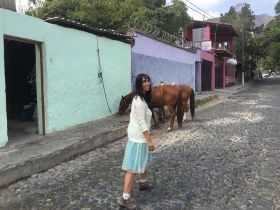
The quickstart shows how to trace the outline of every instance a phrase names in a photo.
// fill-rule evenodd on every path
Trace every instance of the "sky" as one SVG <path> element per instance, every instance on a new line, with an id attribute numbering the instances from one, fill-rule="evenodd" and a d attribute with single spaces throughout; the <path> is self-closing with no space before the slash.
<path id="1" fill-rule="evenodd" d="M 278 0 L 225 0 L 183 0 L 186 4 L 186 5 L 191 7 L 197 10 L 194 6 L 189 3 L 188 2 L 188 1 L 197 6 L 206 12 L 210 15 L 214 17 L 219 17 L 221 13 L 225 13 L 229 11 L 230 6 L 234 6 L 240 3 L 246 2 L 246 3 L 250 4 L 251 9 L 253 10 L 255 15 L 261 14 L 265 14 L 269 15 L 274 16 L 275 14 L 274 8 Z M 203 16 L 202 15 L 197 13 L 190 9 L 188 9 L 188 12 L 190 16 L 197 20 L 203 20 Z M 27 5 L 27 0 L 16 0 L 17 5 L 21 4 L 22 5 Z M 171 0 L 166 0 L 168 4 L 169 2 L 170 4 Z"/>
<path id="2" fill-rule="evenodd" d="M 17 7 L 19 3 L 22 5 L 27 5 L 28 0 L 16 0 Z"/>
<path id="3" fill-rule="evenodd" d="M 200 11 L 188 2 L 190 2 L 206 12 L 213 17 L 219 17 L 221 13 L 225 13 L 229 11 L 230 6 L 234 6 L 238 4 L 239 3 L 245 3 L 243 2 L 250 4 L 250 8 L 253 10 L 255 15 L 264 14 L 274 16 L 275 14 L 274 8 L 278 0 L 225 0 L 181 0 L 186 3 L 186 5 L 191 7 L 196 10 Z M 188 14 L 196 20 L 203 20 L 203 15 L 200 14 L 190 9 L 188 9 Z M 166 0 L 168 4 L 169 2 L 170 4 L 171 0 Z"/>
<path id="4" fill-rule="evenodd" d="M 28 0 L 16 0 L 16 6 L 18 10 L 19 5 L 23 6 L 27 5 Z"/>

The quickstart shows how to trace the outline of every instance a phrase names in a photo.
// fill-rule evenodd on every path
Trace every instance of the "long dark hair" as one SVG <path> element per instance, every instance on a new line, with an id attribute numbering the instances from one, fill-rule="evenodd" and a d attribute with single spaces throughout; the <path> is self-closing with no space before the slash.
<path id="1" fill-rule="evenodd" d="M 151 80 L 149 76 L 145 74 L 139 74 L 138 76 L 137 74 L 135 85 L 135 91 L 136 95 L 138 95 L 143 101 L 144 99 L 146 103 L 149 103 L 151 100 L 151 96 L 152 94 L 151 95 L 152 88 L 151 90 L 151 85 L 150 83 L 150 87 L 149 91 L 147 91 L 144 95 L 143 87 L 142 89 L 143 78 L 150 81 L 151 82 Z"/>

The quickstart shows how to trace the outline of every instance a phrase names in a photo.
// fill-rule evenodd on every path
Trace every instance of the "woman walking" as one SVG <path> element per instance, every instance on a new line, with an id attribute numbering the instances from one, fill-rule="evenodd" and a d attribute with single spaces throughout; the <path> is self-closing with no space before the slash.
<path id="1" fill-rule="evenodd" d="M 151 185 L 148 184 L 147 177 L 147 168 L 148 164 L 152 157 L 151 152 L 155 149 L 154 144 L 150 134 L 149 135 L 150 123 L 152 114 L 147 104 L 151 101 L 151 84 L 150 77 L 145 74 L 140 74 L 136 77 L 135 88 L 136 96 L 133 98 L 131 107 L 130 120 L 128 127 L 128 140 L 125 151 L 122 167 L 126 172 L 124 180 L 123 195 L 118 198 L 117 202 L 120 207 L 128 209 L 136 209 L 137 206 L 130 200 L 130 196 L 131 190 L 137 174 L 140 173 L 140 182 L 138 187 L 139 191 L 151 189 Z"/>

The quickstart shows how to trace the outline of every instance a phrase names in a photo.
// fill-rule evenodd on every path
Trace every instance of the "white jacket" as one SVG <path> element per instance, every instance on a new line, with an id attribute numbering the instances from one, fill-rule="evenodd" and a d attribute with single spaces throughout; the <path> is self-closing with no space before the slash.
<path id="1" fill-rule="evenodd" d="M 128 139 L 131 141 L 139 143 L 147 143 L 143 133 L 144 131 L 148 131 L 150 130 L 152 113 L 148 106 L 146 102 L 139 97 L 141 96 L 135 96 L 132 101 L 130 117 L 130 121 L 128 127 Z"/>

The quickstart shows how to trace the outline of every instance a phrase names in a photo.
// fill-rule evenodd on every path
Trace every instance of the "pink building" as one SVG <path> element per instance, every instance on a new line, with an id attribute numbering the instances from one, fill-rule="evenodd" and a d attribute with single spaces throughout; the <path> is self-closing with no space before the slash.
<path id="1" fill-rule="evenodd" d="M 199 77 L 197 77 L 201 79 L 201 91 L 215 90 L 215 88 L 224 88 L 232 83 L 235 83 L 235 79 L 236 73 L 235 67 L 232 63 L 227 60 L 234 57 L 233 38 L 239 35 L 236 32 L 230 24 L 209 22 L 205 21 L 201 21 L 193 20 L 193 24 L 192 27 L 186 29 L 183 35 L 184 39 L 188 41 L 192 41 L 193 45 L 201 49 L 201 73 Z"/>

